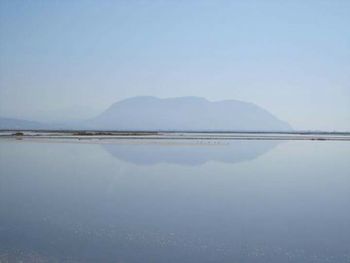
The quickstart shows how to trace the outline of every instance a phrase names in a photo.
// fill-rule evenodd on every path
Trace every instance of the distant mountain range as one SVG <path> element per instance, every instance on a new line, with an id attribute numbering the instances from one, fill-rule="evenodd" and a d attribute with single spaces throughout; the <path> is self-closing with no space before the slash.
<path id="1" fill-rule="evenodd" d="M 0 129 L 14 129 L 18 130 L 23 129 L 43 129 L 45 126 L 45 124 L 39 122 L 33 121 L 23 120 L 19 119 L 7 118 L 0 117 Z"/>
<path id="2" fill-rule="evenodd" d="M 91 119 L 75 123 L 49 124 L 23 120 L 4 118 L 0 118 L 0 129 L 81 129 L 142 131 L 146 130 L 155 131 L 288 131 L 292 130 L 291 126 L 287 123 L 280 120 L 264 109 L 254 104 L 235 100 L 228 100 L 212 102 L 200 97 L 184 97 L 163 99 L 147 96 L 130 98 L 113 104 L 106 110 L 96 117 Z"/>

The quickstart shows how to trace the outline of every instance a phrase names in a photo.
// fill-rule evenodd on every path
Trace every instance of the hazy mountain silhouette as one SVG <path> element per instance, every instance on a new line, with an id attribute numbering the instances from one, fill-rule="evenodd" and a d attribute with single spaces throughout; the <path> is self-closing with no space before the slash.
<path id="1" fill-rule="evenodd" d="M 11 118 L 6 118 L 0 117 L 0 129 L 43 129 L 48 128 L 48 125 L 46 125 L 42 123 L 34 121 L 30 121 L 26 120 Z"/>
<path id="2" fill-rule="evenodd" d="M 228 163 L 237 163 L 252 160 L 267 152 L 279 144 L 280 142 L 276 141 L 258 140 L 237 140 L 235 141 L 219 142 L 216 144 L 206 142 L 198 143 L 175 142 L 170 144 L 165 142 L 150 143 L 127 143 L 105 144 L 101 144 L 102 147 L 113 156 L 121 160 L 141 165 L 152 165 L 160 163 L 171 163 L 191 166 L 204 164 L 209 161 L 216 161 Z"/>
<path id="3" fill-rule="evenodd" d="M 187 97 L 160 99 L 155 97 L 143 96 L 130 98 L 113 104 L 106 110 L 96 117 L 88 120 L 56 123 L 43 123 L 18 119 L 4 118 L 0 118 L 0 129 L 71 129 L 118 130 L 131 130 L 138 131 L 142 130 L 157 131 L 288 131 L 292 129 L 289 124 L 280 120 L 270 113 L 259 106 L 249 103 L 233 100 L 228 100 L 212 102 L 200 97 Z"/>
<path id="4" fill-rule="evenodd" d="M 278 119 L 267 111 L 253 104 L 234 100 L 230 100 L 211 102 L 203 98 L 195 97 L 185 97 L 161 99 L 147 96 L 145 97 L 134 97 L 115 103 L 105 111 L 95 118 L 86 122 L 89 127 L 98 129 L 115 130 L 170 130 L 174 131 L 178 130 L 187 131 L 254 131 L 258 130 L 271 131 L 284 131 L 291 130 L 290 125 Z"/>

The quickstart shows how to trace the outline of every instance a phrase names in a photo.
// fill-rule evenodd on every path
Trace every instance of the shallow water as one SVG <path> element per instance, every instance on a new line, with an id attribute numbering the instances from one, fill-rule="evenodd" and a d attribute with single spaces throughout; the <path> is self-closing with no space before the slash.
<path id="1" fill-rule="evenodd" d="M 60 143 L 1 140 L 0 145 L 0 262 L 228 262 L 338 262 L 350 262 L 350 142 L 319 141 L 222 141 L 218 142 L 126 141 L 110 144 Z"/>

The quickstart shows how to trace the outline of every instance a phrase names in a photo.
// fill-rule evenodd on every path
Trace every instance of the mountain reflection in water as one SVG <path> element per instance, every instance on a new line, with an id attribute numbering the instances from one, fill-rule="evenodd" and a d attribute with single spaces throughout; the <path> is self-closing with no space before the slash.
<path id="1" fill-rule="evenodd" d="M 281 142 L 277 141 L 259 140 L 235 140 L 231 141 L 200 141 L 196 142 L 176 141 L 154 141 L 146 142 L 142 141 L 130 143 L 120 142 L 108 144 L 100 144 L 104 149 L 114 157 L 118 159 L 139 165 L 152 165 L 160 163 L 169 163 L 192 166 L 201 165 L 210 161 L 215 161 L 227 163 L 237 163 L 252 160 L 264 154 L 274 148 Z"/>

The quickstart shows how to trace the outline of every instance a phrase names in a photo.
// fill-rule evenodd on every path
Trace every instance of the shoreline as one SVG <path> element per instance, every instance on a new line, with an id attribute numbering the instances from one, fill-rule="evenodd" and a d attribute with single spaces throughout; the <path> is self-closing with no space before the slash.
<path id="1" fill-rule="evenodd" d="M 313 133 L 309 132 L 243 132 L 168 132 L 146 131 L 133 131 L 129 132 L 123 131 L 49 131 L 9 130 L 7 131 L 0 131 L 0 139 L 33 140 L 69 140 L 86 141 L 127 140 L 201 140 L 205 141 L 234 140 L 298 140 L 321 141 L 350 141 L 350 133 L 328 132 L 317 132 Z"/>

